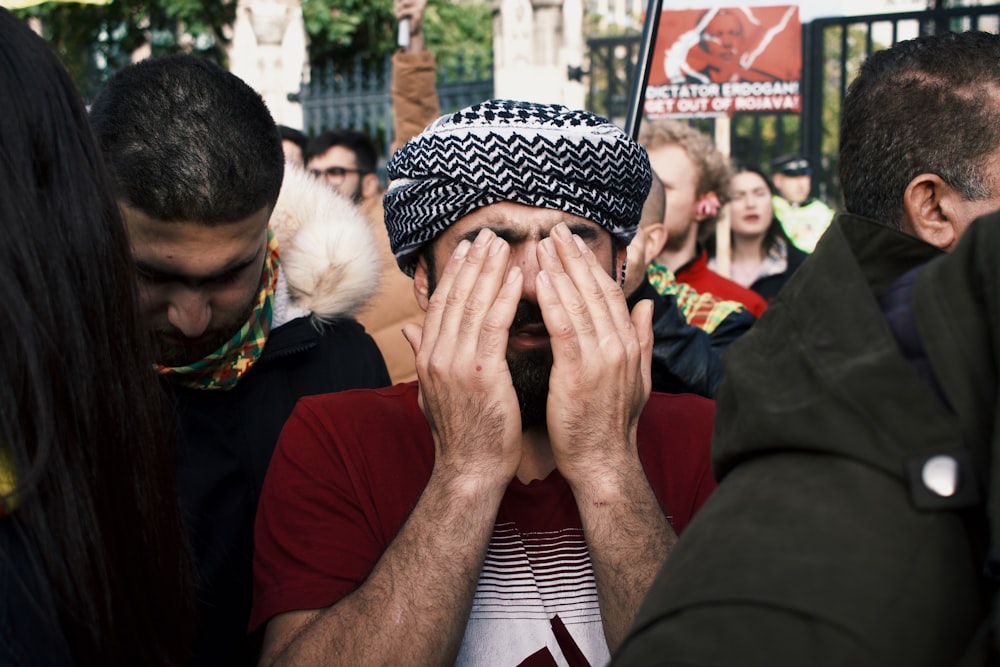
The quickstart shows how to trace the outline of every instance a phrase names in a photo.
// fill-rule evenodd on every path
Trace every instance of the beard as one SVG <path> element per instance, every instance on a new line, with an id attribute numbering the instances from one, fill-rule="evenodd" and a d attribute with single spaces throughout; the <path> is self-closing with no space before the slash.
<path id="1" fill-rule="evenodd" d="M 519 402 L 522 424 L 522 429 L 546 425 L 546 411 L 549 381 L 553 360 L 551 348 L 544 348 L 522 351 L 507 350 L 507 361 L 513 384 Z M 511 331 L 515 332 L 520 328 L 530 325 L 543 325 L 542 315 L 537 304 L 522 300 L 518 305 Z"/>
<path id="2" fill-rule="evenodd" d="M 361 204 L 363 199 L 362 184 L 361 176 L 359 174 L 358 182 L 351 197 L 354 204 Z"/>
<path id="3" fill-rule="evenodd" d="M 197 362 L 216 351 L 229 341 L 248 320 L 257 303 L 257 293 L 255 292 L 243 312 L 225 321 L 217 323 L 200 336 L 197 343 L 188 344 L 176 342 L 187 339 L 180 331 L 166 323 L 160 326 L 154 326 L 150 332 L 155 363 L 170 367 L 185 366 Z"/>

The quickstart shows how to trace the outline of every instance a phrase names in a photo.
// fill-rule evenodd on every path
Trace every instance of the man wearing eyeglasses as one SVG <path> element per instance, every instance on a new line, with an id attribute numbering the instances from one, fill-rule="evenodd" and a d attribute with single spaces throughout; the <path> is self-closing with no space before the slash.
<path id="1" fill-rule="evenodd" d="M 306 147 L 305 162 L 308 171 L 359 206 L 364 213 L 381 247 L 381 278 L 379 291 L 356 317 L 378 345 L 393 383 L 416 380 L 416 373 L 413 352 L 400 332 L 407 323 L 423 322 L 423 313 L 414 297 L 412 280 L 397 268 L 383 221 L 382 197 L 383 191 L 376 173 L 378 152 L 370 136 L 352 130 L 338 129 L 324 132 L 313 139 Z M 422 22 L 427 0 L 394 0 L 396 19 L 409 21 L 409 41 L 393 55 L 392 102 L 395 114 L 395 149 L 419 133 L 441 113 L 436 87 L 436 65 L 433 53 L 426 48 L 423 37 Z"/>
<path id="2" fill-rule="evenodd" d="M 374 143 L 370 137 L 357 131 L 346 129 L 327 130 L 313 139 L 307 146 L 305 158 L 306 168 L 313 176 L 322 180 L 341 194 L 359 205 L 366 201 L 380 198 L 381 192 L 379 180 L 375 171 L 377 155 Z"/>

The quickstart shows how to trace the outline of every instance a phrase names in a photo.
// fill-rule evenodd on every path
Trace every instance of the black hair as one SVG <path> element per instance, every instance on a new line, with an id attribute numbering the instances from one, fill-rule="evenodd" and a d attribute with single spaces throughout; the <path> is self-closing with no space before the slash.
<path id="1" fill-rule="evenodd" d="M 305 133 L 297 129 L 282 125 L 277 125 L 280 136 L 283 141 L 290 141 L 297 145 L 302 150 L 304 155 L 308 142 L 308 138 Z"/>
<path id="2" fill-rule="evenodd" d="M 157 220 L 194 222 L 211 225 L 239 221 L 276 202 L 284 173 L 284 159 L 279 132 L 262 98 L 242 80 L 205 59 L 190 55 L 176 55 L 139 61 L 114 75 L 97 96 L 91 110 L 91 118 L 119 199 Z"/>
<path id="3" fill-rule="evenodd" d="M 988 159 L 1000 145 L 1000 36 L 983 32 L 962 32 L 926 36 L 901 42 L 886 50 L 875 52 L 865 61 L 843 100 L 840 131 L 839 172 L 846 210 L 899 229 L 905 218 L 903 197 L 910 180 L 922 173 L 935 173 L 970 201 L 990 197 Z"/>
<path id="4" fill-rule="evenodd" d="M 128 239 L 82 102 L 68 74 L 48 45 L 10 12 L 0 9 L 0 97 L 4 102 L 4 121 L 0 126 L 0 214 L 6 237 L 0 248 L 0 318 L 6 327 L 0 342 L 0 447 L 17 483 L 12 493 L 1 498 L 9 515 L 2 519 L 27 547 L 35 569 L 51 592 L 58 624 L 78 664 L 184 665 L 192 642 L 193 587 L 190 562 L 181 527 L 172 451 L 165 437 L 163 404 L 142 327 Z M 44 663 L 44 656 L 30 656 L 30 661 Z M 0 548 L 0 563 L 11 557 Z"/>
<path id="5" fill-rule="evenodd" d="M 367 134 L 348 129 L 334 129 L 323 132 L 308 142 L 304 155 L 304 160 L 306 164 L 313 158 L 324 153 L 335 146 L 342 146 L 355 154 L 357 168 L 364 173 L 375 173 L 378 154 L 373 140 Z"/>

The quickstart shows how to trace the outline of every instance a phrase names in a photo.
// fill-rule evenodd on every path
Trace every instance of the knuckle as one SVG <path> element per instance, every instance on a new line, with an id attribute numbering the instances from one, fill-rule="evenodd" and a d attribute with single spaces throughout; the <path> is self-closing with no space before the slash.
<path id="1" fill-rule="evenodd" d="M 444 307 L 450 310 L 453 309 L 462 307 L 466 300 L 466 296 L 454 292 L 450 292 L 444 296 Z"/>
<path id="2" fill-rule="evenodd" d="M 581 316 L 587 313 L 588 309 L 587 303 L 582 300 L 574 299 L 566 303 L 564 307 L 569 314 L 576 316 Z"/>

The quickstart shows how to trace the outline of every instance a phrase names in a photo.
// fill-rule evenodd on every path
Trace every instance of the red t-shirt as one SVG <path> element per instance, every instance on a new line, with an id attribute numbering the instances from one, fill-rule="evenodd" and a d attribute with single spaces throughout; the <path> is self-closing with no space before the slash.
<path id="1" fill-rule="evenodd" d="M 691 286 L 700 294 L 711 294 L 721 299 L 735 301 L 741 303 L 758 318 L 767 307 L 767 301 L 754 291 L 743 286 L 715 272 L 708 267 L 708 260 L 707 251 L 702 249 L 697 257 L 686 265 L 680 268 L 675 274 L 677 281 Z"/>
<path id="2" fill-rule="evenodd" d="M 260 501 L 255 528 L 254 599 L 249 629 L 255 630 L 276 614 L 292 610 L 324 608 L 340 600 L 363 582 L 399 530 L 426 485 L 433 467 L 434 447 L 430 429 L 417 404 L 416 382 L 375 390 L 356 390 L 302 398 L 285 426 L 270 465 Z M 514 478 L 501 503 L 457 663 L 482 664 L 501 653 L 516 664 L 544 646 L 559 652 L 550 621 L 557 614 L 592 665 L 608 661 L 592 570 L 577 508 L 569 485 L 556 470 L 545 479 L 524 484 Z M 640 456 L 650 484 L 678 534 L 715 487 L 710 468 L 710 443 L 714 403 L 699 396 L 652 394 L 640 419 L 638 434 Z"/>

